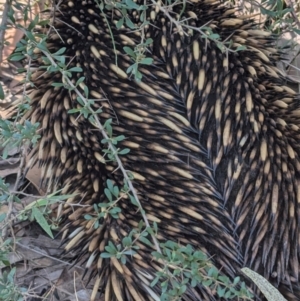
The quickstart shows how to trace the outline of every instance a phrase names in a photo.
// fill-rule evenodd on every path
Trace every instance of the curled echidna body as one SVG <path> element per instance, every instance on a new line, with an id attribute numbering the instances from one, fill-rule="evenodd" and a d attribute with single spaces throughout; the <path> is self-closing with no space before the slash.
<path id="1" fill-rule="evenodd" d="M 253 22 L 236 16 L 234 11 L 213 0 L 201 0 L 186 4 L 185 10 L 179 5 L 172 7 L 173 12 L 186 19 L 185 24 L 196 29 L 204 25 L 220 35 L 220 41 L 232 40 L 231 49 L 246 45 L 246 50 L 222 52 L 215 41 L 207 39 L 195 29 L 188 35 L 178 33 L 178 29 L 155 5 L 146 14 L 152 25 L 145 27 L 145 37 L 154 39 L 146 54 L 154 60 L 152 65 L 140 65 L 139 70 L 143 76 L 140 83 L 129 77 L 125 70 L 134 62 L 123 51 L 124 46 L 133 47 L 141 42 L 141 31 L 133 31 L 125 27 L 117 30 L 116 23 L 121 17 L 117 10 L 102 10 L 95 0 L 69 1 L 63 0 L 53 20 L 56 31 L 51 31 L 48 41 L 49 50 L 53 53 L 64 47 L 70 68 L 80 66 L 84 73 L 73 73 L 73 83 L 84 75 L 85 81 L 78 89 L 83 94 L 85 84 L 89 89 L 91 98 L 97 99 L 91 106 L 95 111 L 101 108 L 100 122 L 112 117 L 114 134 L 127 137 L 117 147 L 130 147 L 130 153 L 122 157 L 124 168 L 131 171 L 134 177 L 133 183 L 149 220 L 158 222 L 158 239 L 176 241 L 183 245 L 189 244 L 211 256 L 217 267 L 230 278 L 239 273 L 241 267 L 250 267 L 268 279 L 290 300 L 300 300 L 299 276 L 300 244 L 300 159 L 300 115 L 299 96 L 285 85 L 285 79 L 274 65 L 280 54 L 274 49 L 274 39 L 267 33 L 256 29 Z M 137 254 L 128 258 L 126 266 L 114 259 L 98 257 L 110 240 L 116 245 L 142 220 L 134 205 L 126 197 L 117 204 L 122 209 L 117 220 L 108 215 L 100 221 L 101 227 L 95 229 L 90 220 L 85 219 L 84 214 L 93 214 L 93 206 L 73 206 L 78 203 L 90 205 L 106 201 L 104 191 L 107 178 L 122 186 L 122 174 L 115 163 L 108 162 L 104 165 L 100 131 L 81 115 L 67 112 L 79 106 L 76 93 L 51 84 L 61 81 L 61 73 L 46 73 L 42 70 L 34 75 L 35 90 L 31 93 L 32 109 L 29 116 L 33 122 L 41 122 L 42 138 L 32 152 L 32 164 L 39 163 L 43 168 L 43 183 L 53 190 L 57 187 L 64 187 L 63 193 L 77 194 L 66 202 L 61 211 L 66 250 L 75 252 L 78 260 L 85 258 L 86 267 L 97 277 L 97 284 L 107 300 L 159 300 L 160 286 L 149 287 L 160 264 L 151 257 L 152 248 L 139 242 Z M 218 300 L 205 287 L 187 288 L 184 300 Z M 128 14 L 133 23 L 141 25 L 139 11 L 133 10 Z"/>

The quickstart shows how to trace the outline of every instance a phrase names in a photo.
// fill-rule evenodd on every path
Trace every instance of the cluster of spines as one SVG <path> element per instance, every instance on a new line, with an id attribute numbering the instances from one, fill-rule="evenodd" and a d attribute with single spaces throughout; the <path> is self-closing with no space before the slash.
<path id="1" fill-rule="evenodd" d="M 55 25 L 58 33 L 51 33 L 48 48 L 54 52 L 63 46 L 61 39 L 68 41 L 67 55 L 76 57 L 70 65 L 82 67 L 91 96 L 102 101 L 95 102 L 94 109 L 102 108 L 101 119 L 113 118 L 115 134 L 124 134 L 128 139 L 120 144 L 132 150 L 123 160 L 124 166 L 133 173 L 135 186 L 141 197 L 143 207 L 150 221 L 158 222 L 161 233 L 159 239 L 170 239 L 199 248 L 211 255 L 216 254 L 216 264 L 232 277 L 244 264 L 261 272 L 268 278 L 273 275 L 277 283 L 297 283 L 299 260 L 299 209 L 300 195 L 298 186 L 299 154 L 299 109 L 296 94 L 284 84 L 284 78 L 274 64 L 279 57 L 269 33 L 255 29 L 253 23 L 234 15 L 235 10 L 226 8 L 213 1 L 206 0 L 189 4 L 186 15 L 192 18 L 187 23 L 194 28 L 206 24 L 224 40 L 231 38 L 233 51 L 240 46 L 247 46 L 243 51 L 222 53 L 214 41 L 204 39 L 196 30 L 190 37 L 176 31 L 176 27 L 154 6 L 147 17 L 155 26 L 146 28 L 146 37 L 153 37 L 154 43 L 149 48 L 154 60 L 153 66 L 139 68 L 144 77 L 141 83 L 134 82 L 125 71 L 133 63 L 122 51 L 124 45 L 133 46 L 139 42 L 140 31 L 130 32 L 124 27 L 116 31 L 114 19 L 110 24 L 114 33 L 118 66 L 116 66 L 112 40 L 106 18 L 101 15 L 96 4 L 92 1 L 62 3 L 63 17 L 59 12 Z M 42 182 L 52 188 L 59 184 L 65 187 L 64 192 L 77 194 L 58 209 L 62 216 L 68 216 L 69 221 L 63 228 L 67 251 L 75 250 L 80 258 L 90 254 L 85 267 L 100 271 L 99 286 L 104 286 L 106 298 L 121 300 L 140 300 L 142 292 L 146 293 L 145 300 L 151 300 L 151 294 L 158 294 L 157 288 L 148 288 L 149 281 L 159 266 L 150 260 L 151 249 L 141 244 L 139 252 L 130 263 L 128 268 L 113 260 L 96 259 L 110 239 L 116 243 L 128 234 L 129 228 L 137 226 L 139 218 L 134 207 L 126 199 L 119 202 L 122 209 L 118 222 L 108 217 L 100 228 L 94 229 L 89 221 L 81 217 L 93 211 L 92 207 L 76 207 L 76 202 L 90 205 L 104 201 L 103 191 L 107 177 L 122 184 L 122 174 L 115 172 L 116 164 L 104 164 L 100 133 L 82 116 L 67 114 L 70 109 L 79 107 L 74 91 L 70 94 L 60 88 L 50 87 L 50 83 L 58 81 L 62 75 L 37 73 L 36 84 L 40 89 L 31 93 L 32 103 L 31 121 L 40 122 L 44 137 L 33 151 L 33 163 L 37 161 L 43 167 Z M 133 10 L 131 16 L 139 25 L 139 13 Z M 210 299 L 203 289 L 193 295 L 195 301 L 198 293 Z M 143 279 L 140 288 L 131 280 Z M 121 275 L 125 282 L 115 281 Z M 75 74 L 74 82 L 83 74 Z M 111 268 L 104 269 L 109 261 Z"/>

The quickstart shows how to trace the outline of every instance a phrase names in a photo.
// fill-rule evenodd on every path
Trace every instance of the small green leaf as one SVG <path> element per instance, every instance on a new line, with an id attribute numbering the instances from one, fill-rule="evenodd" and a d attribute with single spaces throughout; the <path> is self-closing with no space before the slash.
<path id="1" fill-rule="evenodd" d="M 65 85 L 62 83 L 52 83 L 51 85 L 55 87 L 61 87 Z"/>
<path id="2" fill-rule="evenodd" d="M 299 35 L 300 35 L 300 30 L 295 28 L 292 29 L 292 30 Z"/>
<path id="3" fill-rule="evenodd" d="M 26 56 L 16 53 L 18 54 L 12 54 L 9 58 L 9 60 L 14 61 L 19 61 L 24 59 L 25 57 Z"/>
<path id="4" fill-rule="evenodd" d="M 150 286 L 153 287 L 157 284 L 160 279 L 160 277 L 159 276 L 155 277 L 155 279 L 151 282 Z"/>
<path id="5" fill-rule="evenodd" d="M 202 282 L 203 285 L 208 287 L 212 284 L 212 280 L 210 279 Z"/>
<path id="6" fill-rule="evenodd" d="M 73 67 L 67 70 L 70 72 L 81 72 L 84 70 L 80 67 Z"/>
<path id="7" fill-rule="evenodd" d="M 131 150 L 127 148 L 125 149 L 124 149 L 118 152 L 119 155 L 124 155 L 129 153 L 130 151 Z"/>
<path id="8" fill-rule="evenodd" d="M 134 63 L 133 65 L 129 66 L 126 71 L 127 75 L 128 74 L 134 71 L 135 65 Z"/>
<path id="9" fill-rule="evenodd" d="M 138 207 L 139 205 L 134 196 L 130 195 L 129 196 L 132 204 Z"/>
<path id="10" fill-rule="evenodd" d="M 135 29 L 135 25 L 134 24 L 131 20 L 130 18 L 126 17 L 125 20 L 126 25 L 131 29 Z"/>
<path id="11" fill-rule="evenodd" d="M 119 190 L 118 186 L 114 186 L 113 191 L 112 192 L 115 197 L 118 198 L 119 194 Z"/>
<path id="12" fill-rule="evenodd" d="M 30 31 L 38 24 L 39 20 L 39 15 L 37 14 L 34 19 L 29 25 L 27 29 L 28 30 Z"/>
<path id="13" fill-rule="evenodd" d="M 119 29 L 123 26 L 124 22 L 124 18 L 122 18 L 119 20 L 118 21 L 116 25 L 117 29 Z"/>
<path id="14" fill-rule="evenodd" d="M 61 55 L 66 51 L 66 47 L 62 47 L 62 48 L 58 50 L 58 51 L 53 54 L 54 55 Z"/>
<path id="15" fill-rule="evenodd" d="M 147 65 L 151 65 L 153 63 L 153 59 L 151 58 L 144 58 L 141 60 L 141 64 Z"/>
<path id="16" fill-rule="evenodd" d="M 148 38 L 144 44 L 147 46 L 153 43 L 153 39 L 152 38 Z"/>
<path id="17" fill-rule="evenodd" d="M 45 218 L 41 212 L 40 211 L 40 210 L 34 207 L 32 209 L 33 216 L 38 223 L 49 236 L 53 239 L 54 239 L 51 229 Z"/>
<path id="18" fill-rule="evenodd" d="M 60 63 L 62 64 L 59 64 L 61 68 L 62 67 L 65 65 L 65 56 L 53 56 L 53 58 L 59 62 Z"/>
<path id="19" fill-rule="evenodd" d="M 6 217 L 6 213 L 1 213 L 0 216 L 0 222 L 4 221 Z"/>
<path id="20" fill-rule="evenodd" d="M 123 46 L 123 49 L 126 53 L 127 54 L 133 58 L 137 57 L 136 56 L 133 50 L 129 47 L 125 46 L 124 48 Z"/>
<path id="21" fill-rule="evenodd" d="M 0 98 L 2 101 L 5 97 L 2 85 L 0 83 Z"/>
<path id="22" fill-rule="evenodd" d="M 111 203 L 112 201 L 112 195 L 110 190 L 106 188 L 105 188 L 104 192 L 107 198 Z"/>
<path id="23" fill-rule="evenodd" d="M 143 242 L 145 244 L 152 247 L 153 245 L 147 238 L 140 236 L 139 240 Z"/>
<path id="24" fill-rule="evenodd" d="M 125 251 L 124 250 L 123 254 L 126 255 L 132 256 L 138 253 L 132 249 L 129 250 Z"/>
<path id="25" fill-rule="evenodd" d="M 237 285 L 240 281 L 240 276 L 239 278 L 238 276 L 234 278 L 233 285 Z"/>
<path id="26" fill-rule="evenodd" d="M 223 288 L 220 286 L 218 286 L 217 291 L 218 296 L 220 297 L 224 297 L 226 290 L 226 288 L 221 289 Z"/>
<path id="27" fill-rule="evenodd" d="M 28 38 L 30 40 L 34 42 L 36 42 L 34 35 L 30 32 L 28 31 L 26 31 L 26 35 Z"/>
<path id="28" fill-rule="evenodd" d="M 242 51 L 247 49 L 247 47 L 243 45 L 239 46 L 236 48 L 236 51 Z"/>
<path id="29" fill-rule="evenodd" d="M 220 35 L 215 33 L 214 34 L 210 34 L 209 37 L 210 39 L 215 40 L 219 40 L 220 39 Z"/>
<path id="30" fill-rule="evenodd" d="M 121 262 L 124 266 L 126 263 L 126 259 L 127 261 L 126 256 L 122 255 L 121 258 Z"/>
<path id="31" fill-rule="evenodd" d="M 139 9 L 140 6 L 136 4 L 136 3 L 131 0 L 126 0 L 125 2 L 127 5 L 129 9 Z"/>
<path id="32" fill-rule="evenodd" d="M 75 85 L 76 86 L 77 86 L 86 79 L 84 78 L 86 77 L 80 77 L 77 81 Z"/>
<path id="33" fill-rule="evenodd" d="M 108 258 L 112 257 L 112 254 L 104 252 L 100 254 L 100 257 L 104 258 Z"/>
<path id="34" fill-rule="evenodd" d="M 132 243 L 132 239 L 129 237 L 124 237 L 122 240 L 122 245 L 125 247 L 129 247 Z"/>

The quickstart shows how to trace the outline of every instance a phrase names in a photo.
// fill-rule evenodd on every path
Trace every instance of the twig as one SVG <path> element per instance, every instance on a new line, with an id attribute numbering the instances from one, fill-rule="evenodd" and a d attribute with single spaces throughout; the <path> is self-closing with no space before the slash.
<path id="1" fill-rule="evenodd" d="M 104 138 L 107 139 L 109 148 L 114 154 L 119 167 L 123 174 L 124 178 L 126 181 L 141 211 L 141 214 L 145 223 L 146 227 L 150 227 L 150 225 L 146 215 L 144 212 L 136 192 L 131 181 L 128 176 L 127 172 L 124 167 L 121 161 L 121 160 L 117 154 L 117 150 L 113 144 L 109 141 L 109 138 L 102 125 L 97 117 L 97 115 L 90 107 L 90 110 L 95 119 L 96 124 Z M 68 77 L 65 78 L 67 84 L 71 87 L 82 100 L 86 105 L 87 103 L 86 99 Z M 53 59 L 47 51 L 41 50 L 54 67 L 58 67 L 54 60 Z M 156 238 L 154 235 L 151 235 L 154 244 L 156 249 L 159 253 L 162 253 L 160 247 Z"/>
<path id="2" fill-rule="evenodd" d="M 74 266 L 82 270 L 84 270 L 85 269 L 81 266 L 77 264 L 70 263 L 66 261 L 64 261 L 50 255 L 49 255 L 45 252 L 40 251 L 31 247 L 29 247 L 25 245 L 20 242 L 17 241 L 16 244 L 17 245 L 28 250 L 29 250 L 34 253 L 39 254 L 46 257 L 58 262 L 62 263 L 69 266 Z"/>
<path id="3" fill-rule="evenodd" d="M 0 31 L 0 63 L 2 62 L 3 52 L 4 47 L 4 43 L 6 28 L 8 21 L 8 13 L 10 9 L 12 0 L 7 0 L 4 6 L 4 8 L 2 17 L 1 28 L 2 28 Z"/>
<path id="4" fill-rule="evenodd" d="M 293 0 L 285 0 L 287 6 L 292 9 L 291 14 L 293 18 L 293 19 L 297 25 L 300 30 L 300 21 L 297 15 L 296 16 L 295 7 L 296 6 L 294 2 L 293 4 Z"/>
<path id="5" fill-rule="evenodd" d="M 13 190 L 16 191 L 18 190 L 18 186 L 21 178 L 23 169 L 25 162 L 25 153 L 23 148 L 21 156 L 21 160 L 15 184 Z M 12 213 L 13 209 L 14 198 L 15 194 L 13 193 L 11 193 L 8 199 L 8 213 L 7 211 L 6 217 L 3 223 L 5 225 L 9 225 L 10 217 Z M 4 241 L 6 239 L 8 232 L 8 227 L 4 225 L 2 235 Z"/>

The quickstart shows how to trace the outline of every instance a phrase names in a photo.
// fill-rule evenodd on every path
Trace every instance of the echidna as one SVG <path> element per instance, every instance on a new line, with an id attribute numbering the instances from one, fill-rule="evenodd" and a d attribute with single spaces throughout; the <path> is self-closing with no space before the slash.
<path id="1" fill-rule="evenodd" d="M 203 250 L 227 276 L 232 277 L 238 273 L 241 267 L 249 267 L 262 275 L 277 287 L 288 300 L 300 300 L 299 272 L 300 252 L 300 116 L 299 95 L 286 86 L 285 78 L 275 65 L 281 54 L 274 48 L 274 38 L 268 33 L 258 29 L 253 21 L 236 15 L 234 10 L 214 0 L 196 0 L 185 4 L 184 10 L 181 4 L 169 7 L 168 13 L 175 17 L 179 15 L 191 29 L 187 35 L 182 32 L 150 0 L 145 3 L 151 7 L 144 16 L 152 23 L 144 28 L 145 38 L 152 38 L 153 42 L 148 48 L 147 56 L 153 58 L 152 65 L 140 65 L 139 70 L 143 76 L 141 82 L 136 81 L 125 72 L 134 62 L 123 50 L 124 45 L 133 47 L 141 42 L 141 31 L 134 31 L 124 26 L 117 30 L 117 21 L 122 17 L 117 9 L 100 8 L 99 3 L 93 0 L 62 0 L 53 17 L 55 30 L 50 33 L 47 46 L 53 54 L 65 46 L 69 67 L 82 67 L 83 73 L 73 73 L 73 82 L 84 76 L 84 84 L 78 89 L 83 93 L 85 84 L 89 89 L 90 97 L 97 100 L 90 106 L 95 110 L 102 109 L 99 118 L 103 122 L 111 117 L 115 136 L 123 135 L 127 138 L 117 146 L 130 148 L 130 153 L 122 157 L 124 168 L 132 172 L 134 186 L 149 220 L 158 222 L 158 239 L 176 241 L 183 245 L 190 244 L 197 250 Z M 93 204 L 106 202 L 104 191 L 108 178 L 122 187 L 123 175 L 114 162 L 104 164 L 100 131 L 80 114 L 68 114 L 69 110 L 79 108 L 76 92 L 51 84 L 61 81 L 61 73 L 46 73 L 42 70 L 36 73 L 33 79 L 36 89 L 31 93 L 32 109 L 28 116 L 32 122 L 40 122 L 42 138 L 32 152 L 32 164 L 39 163 L 43 168 L 43 183 L 51 189 L 64 186 L 63 193 L 77 195 L 68 199 L 61 212 L 66 251 L 74 251 L 78 260 L 85 259 L 85 265 L 97 279 L 97 283 L 106 300 L 117 301 L 159 300 L 160 286 L 149 287 L 151 282 L 161 265 L 151 257 L 152 248 L 141 243 L 136 255 L 129 257 L 125 266 L 113 258 L 99 257 L 110 240 L 116 245 L 142 220 L 135 206 L 127 199 L 119 200 L 119 218 L 115 219 L 108 215 L 100 221 L 101 227 L 96 229 L 83 215 L 93 213 Z M 187 289 L 184 300 L 218 300 L 201 286 Z M 221 51 L 217 42 L 206 38 L 196 29 L 205 26 L 220 36 L 220 41 L 232 41 L 231 50 Z M 141 26 L 140 10 L 128 10 L 128 16 L 134 24 Z M 246 46 L 243 50 L 235 51 L 239 46 Z M 91 206 L 74 206 L 78 203 Z"/>

